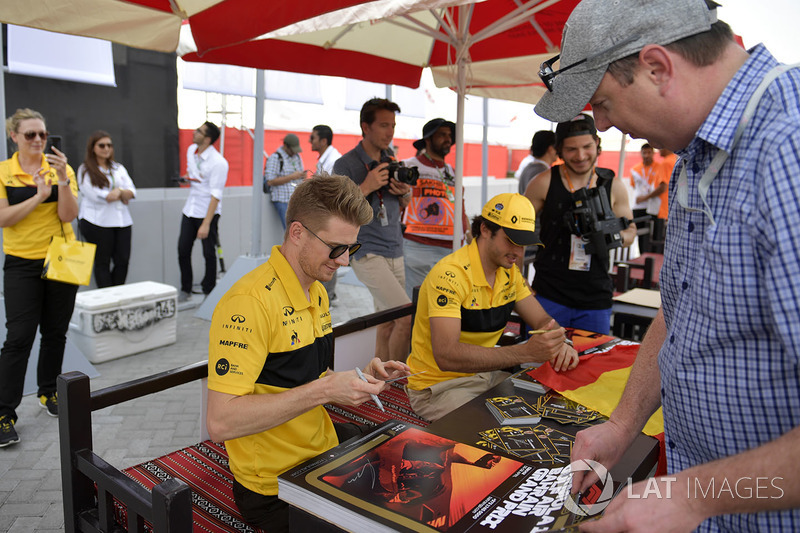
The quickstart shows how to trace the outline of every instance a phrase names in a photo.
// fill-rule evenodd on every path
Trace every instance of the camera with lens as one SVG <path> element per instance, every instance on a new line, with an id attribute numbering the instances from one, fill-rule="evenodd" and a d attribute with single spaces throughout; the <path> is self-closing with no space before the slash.
<path id="1" fill-rule="evenodd" d="M 383 157 L 380 162 L 372 162 L 369 167 L 370 170 L 374 169 L 377 165 L 384 162 L 388 163 L 387 169 L 389 178 L 392 178 L 411 186 L 415 186 L 420 175 L 418 167 L 412 166 L 407 166 L 402 162 L 387 157 Z"/>
<path id="2" fill-rule="evenodd" d="M 594 254 L 602 261 L 608 261 L 609 250 L 622 246 L 622 239 L 621 232 L 629 227 L 633 223 L 650 218 L 649 215 L 631 220 L 616 216 L 611 207 L 605 183 L 613 178 L 613 174 L 609 177 L 601 177 L 598 171 L 598 179 L 597 186 L 593 188 L 582 188 L 572 194 L 573 208 L 564 214 L 564 221 L 571 233 L 580 236 L 585 244 L 585 251 L 590 254 Z"/>

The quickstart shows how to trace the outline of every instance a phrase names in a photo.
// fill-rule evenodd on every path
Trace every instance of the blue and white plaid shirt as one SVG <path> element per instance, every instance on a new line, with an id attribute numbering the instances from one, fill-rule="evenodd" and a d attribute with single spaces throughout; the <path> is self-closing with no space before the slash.
<path id="1" fill-rule="evenodd" d="M 288 175 L 303 170 L 303 163 L 299 153 L 289 156 L 284 147 L 280 146 L 267 160 L 264 176 L 266 180 L 271 180 L 281 176 Z M 295 189 L 301 180 L 293 180 L 284 184 L 271 187 L 271 201 L 288 203 Z M 281 156 L 283 162 L 281 170 Z"/>
<path id="2" fill-rule="evenodd" d="M 676 199 L 677 175 L 685 162 L 688 179 L 689 207 L 703 208 L 696 186 L 718 149 L 730 150 L 737 125 L 749 99 L 764 76 L 777 62 L 762 45 L 757 47 L 729 84 L 689 146 L 682 151 L 670 187 L 669 224 L 661 282 L 663 310 L 668 332 L 659 356 L 669 471 L 674 472 L 763 445 L 800 425 L 800 69 L 793 69 L 774 80 L 760 101 L 754 117 L 708 191 L 707 198 L 716 226 L 701 212 L 686 211 Z M 700 531 L 800 531 L 800 508 L 791 511 L 720 516 L 702 523 Z"/>

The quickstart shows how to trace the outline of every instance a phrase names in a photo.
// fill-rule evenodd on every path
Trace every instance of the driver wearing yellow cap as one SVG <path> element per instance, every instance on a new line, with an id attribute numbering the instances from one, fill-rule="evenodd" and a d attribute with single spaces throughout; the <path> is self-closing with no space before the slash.
<path id="1" fill-rule="evenodd" d="M 516 193 L 503 193 L 491 199 L 472 223 L 473 241 L 439 261 L 431 270 L 421 285 L 413 330 L 411 353 L 407 361 L 413 373 L 425 372 L 410 377 L 407 389 L 412 407 L 419 415 L 431 420 L 436 420 L 507 378 L 509 374 L 501 369 L 528 362 L 548 362 L 558 371 L 574 368 L 578 362 L 577 352 L 567 343 L 564 330 L 549 316 L 535 299 L 515 263 L 523 256 L 524 246 L 536 244 L 534 207 L 526 197 Z M 525 343 L 504 347 L 495 347 L 513 310 L 527 323 L 547 332 L 533 336 Z"/>

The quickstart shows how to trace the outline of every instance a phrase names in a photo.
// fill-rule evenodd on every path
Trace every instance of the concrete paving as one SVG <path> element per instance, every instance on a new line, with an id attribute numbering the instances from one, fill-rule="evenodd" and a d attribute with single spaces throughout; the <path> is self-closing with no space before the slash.
<path id="1" fill-rule="evenodd" d="M 63 531 L 64 525 L 61 485 L 57 419 L 49 416 L 39 405 L 37 397 L 25 396 L 18 410 L 19 419 L 16 427 L 21 443 L 0 449 L 0 532 L 39 533 Z M 191 383 L 153 395 L 98 411 L 93 414 L 93 438 L 95 451 L 112 465 L 122 469 L 199 442 L 200 383 Z M 101 376 L 91 379 L 92 391 L 188 364 L 207 359 L 209 321 L 193 317 L 194 309 L 179 311 L 176 343 L 171 345 L 95 365 Z M 373 302 L 368 290 L 356 280 L 352 273 L 341 272 L 336 290 L 338 297 L 331 309 L 333 323 L 337 324 L 373 312 Z"/>

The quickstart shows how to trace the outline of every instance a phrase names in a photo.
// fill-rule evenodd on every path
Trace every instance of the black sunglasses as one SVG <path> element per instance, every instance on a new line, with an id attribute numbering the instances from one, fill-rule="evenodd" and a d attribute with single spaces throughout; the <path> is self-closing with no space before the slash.
<path id="1" fill-rule="evenodd" d="M 43 131 L 28 131 L 23 133 L 24 138 L 28 141 L 32 141 L 37 135 L 44 141 L 46 141 L 49 135 L 49 132 Z"/>
<path id="2" fill-rule="evenodd" d="M 550 59 L 545 61 L 540 65 L 539 76 L 542 81 L 551 93 L 553 90 L 553 81 L 556 76 L 572 68 L 597 58 L 614 50 L 624 46 L 641 38 L 637 35 L 634 35 L 599 52 L 569 65 L 554 71 L 552 67 L 555 62 L 560 59 L 560 54 Z"/>
<path id="3" fill-rule="evenodd" d="M 102 149 L 103 148 L 111 148 L 113 147 L 113 143 L 109 142 L 110 143 L 97 143 L 96 146 Z"/>
<path id="4" fill-rule="evenodd" d="M 330 248 L 329 259 L 335 259 L 341 256 L 348 250 L 351 257 L 361 246 L 360 242 L 349 245 L 344 244 L 332 245 L 322 239 L 301 222 L 299 223 L 310 233 L 329 248 Z"/>

